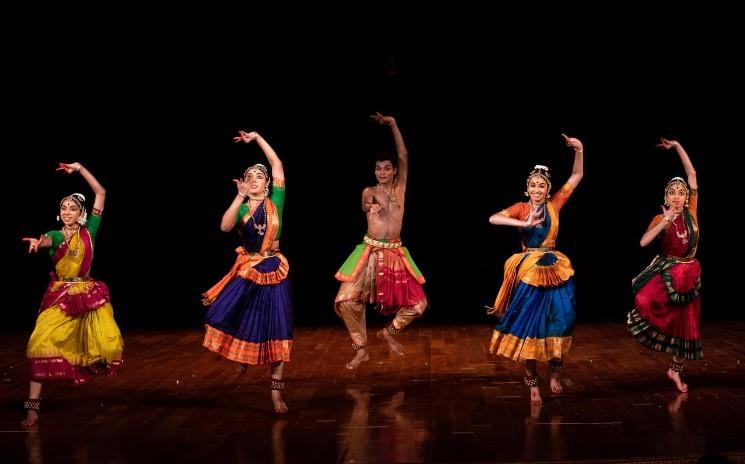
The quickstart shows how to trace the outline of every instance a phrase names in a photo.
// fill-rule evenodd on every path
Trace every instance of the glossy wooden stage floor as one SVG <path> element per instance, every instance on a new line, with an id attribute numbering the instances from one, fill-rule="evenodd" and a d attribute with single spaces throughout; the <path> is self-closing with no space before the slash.
<path id="1" fill-rule="evenodd" d="M 642 349 L 627 335 L 622 324 L 579 325 L 576 329 L 573 349 L 563 371 L 566 393 L 555 398 L 547 395 L 542 408 L 531 408 L 519 365 L 487 354 L 490 326 L 427 325 L 423 320 L 398 337 L 408 353 L 399 359 L 377 340 L 371 340 L 371 360 L 355 371 L 345 371 L 344 364 L 354 355 L 343 327 L 297 328 L 292 362 L 286 366 L 286 399 L 291 412 L 283 417 L 271 413 L 267 368 L 249 368 L 244 375 L 236 375 L 235 365 L 200 347 L 202 331 L 125 333 L 125 368 L 118 377 L 97 379 L 81 387 L 52 382 L 46 385 L 40 426 L 28 432 L 19 425 L 27 384 L 23 335 L 4 336 L 0 340 L 0 411 L 0 463 L 29 462 L 141 463 L 148 462 L 324 463 L 409 462 L 693 462 L 704 453 L 719 452 L 738 462 L 745 459 L 745 322 L 703 324 L 704 360 L 686 364 L 691 393 L 678 395 L 664 375 L 668 357 Z"/>

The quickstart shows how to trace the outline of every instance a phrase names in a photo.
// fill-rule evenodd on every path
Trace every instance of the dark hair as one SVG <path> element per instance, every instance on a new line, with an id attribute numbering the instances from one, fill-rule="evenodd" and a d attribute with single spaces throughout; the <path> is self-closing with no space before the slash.
<path id="1" fill-rule="evenodd" d="M 396 168 L 398 167 L 398 156 L 387 151 L 381 151 L 376 153 L 373 157 L 374 162 L 390 161 L 393 167 Z"/>

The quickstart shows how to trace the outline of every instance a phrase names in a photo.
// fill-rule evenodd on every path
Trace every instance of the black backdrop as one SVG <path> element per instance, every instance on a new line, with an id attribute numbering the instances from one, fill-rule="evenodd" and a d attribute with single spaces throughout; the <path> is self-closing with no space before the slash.
<path id="1" fill-rule="evenodd" d="M 390 131 L 369 121 L 368 114 L 378 111 L 396 116 L 410 151 L 410 180 L 403 239 L 428 280 L 425 287 L 432 304 L 425 317 L 432 321 L 491 323 L 482 308 L 496 297 L 505 258 L 520 248 L 516 230 L 488 225 L 487 216 L 523 198 L 525 176 L 536 163 L 550 166 L 557 189 L 572 171 L 572 151 L 562 144 L 561 132 L 580 138 L 586 146 L 585 178 L 563 211 L 558 246 L 575 266 L 579 321 L 621 321 L 633 302 L 629 281 L 654 257 L 654 250 L 639 248 L 638 241 L 652 216 L 659 212 L 666 180 L 684 172 L 675 153 L 654 148 L 658 136 L 680 139 L 692 157 L 701 185 L 699 258 L 704 268 L 704 319 L 745 319 L 742 300 L 738 297 L 739 265 L 736 225 L 741 212 L 742 76 L 732 58 L 738 39 L 727 27 L 707 36 L 666 33 L 636 37 L 627 29 L 547 36 L 537 42 L 506 33 L 401 33 L 402 27 L 371 35 L 300 29 L 294 38 L 279 42 L 272 33 L 207 34 L 191 22 L 189 27 L 143 26 L 136 30 L 104 23 L 77 30 L 31 29 L 45 40 L 20 46 L 8 56 L 3 196 L 3 329 L 30 330 L 51 266 L 47 255 L 28 256 L 21 239 L 54 228 L 59 198 L 74 191 L 92 194 L 82 178 L 55 173 L 56 161 L 80 161 L 93 172 L 109 192 L 92 275 L 110 284 L 117 319 L 124 328 L 200 327 L 203 315 L 199 296 L 231 267 L 238 234 L 219 232 L 219 220 L 234 194 L 233 180 L 249 164 L 265 160 L 257 146 L 234 145 L 231 138 L 238 129 L 259 130 L 284 160 L 288 189 L 282 247 L 290 262 L 298 325 L 341 324 L 334 315 L 335 271 L 365 232 L 364 216 L 359 208 L 361 187 L 374 183 L 372 153 L 391 144 Z"/>

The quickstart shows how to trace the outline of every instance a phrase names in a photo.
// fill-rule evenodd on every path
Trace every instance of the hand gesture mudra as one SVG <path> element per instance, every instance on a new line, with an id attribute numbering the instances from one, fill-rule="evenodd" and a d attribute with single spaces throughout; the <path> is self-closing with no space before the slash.
<path id="1" fill-rule="evenodd" d="M 377 112 L 373 115 L 370 115 L 370 118 L 382 125 L 389 125 L 389 126 L 395 123 L 395 118 L 391 116 L 383 115 L 381 113 Z"/>
<path id="2" fill-rule="evenodd" d="M 657 147 L 665 149 L 675 148 L 678 144 L 678 142 L 674 140 L 671 140 L 660 137 L 660 143 L 656 145 Z"/>
<path id="3" fill-rule="evenodd" d="M 41 236 L 39 239 L 35 238 L 25 237 L 21 240 L 28 242 L 29 246 L 28 251 L 28 253 L 34 253 L 38 252 L 40 241 L 41 243 Z"/>
<path id="4" fill-rule="evenodd" d="M 67 174 L 72 174 L 73 172 L 77 172 L 81 169 L 81 165 L 78 161 L 73 163 L 58 163 L 58 167 L 55 171 L 63 171 Z"/>
<path id="5" fill-rule="evenodd" d="M 233 182 L 236 184 L 237 190 L 238 195 L 245 198 L 248 194 L 249 184 L 245 181 L 244 177 L 240 179 L 233 179 Z"/>
<path id="6" fill-rule="evenodd" d="M 562 133 L 562 137 L 564 137 L 566 145 L 573 148 L 574 150 L 578 151 L 582 151 L 583 149 L 583 145 L 580 140 L 576 138 L 570 137 Z"/>
<path id="7" fill-rule="evenodd" d="M 532 210 L 528 217 L 526 221 L 526 226 L 524 227 L 530 228 L 535 227 L 539 225 L 544 222 L 545 218 L 545 208 L 541 207 L 537 207 Z"/>
<path id="8" fill-rule="evenodd" d="M 258 134 L 256 131 L 248 132 L 239 129 L 239 135 L 234 137 L 233 138 L 236 143 L 244 142 L 245 143 L 249 143 L 253 141 L 258 138 Z"/>

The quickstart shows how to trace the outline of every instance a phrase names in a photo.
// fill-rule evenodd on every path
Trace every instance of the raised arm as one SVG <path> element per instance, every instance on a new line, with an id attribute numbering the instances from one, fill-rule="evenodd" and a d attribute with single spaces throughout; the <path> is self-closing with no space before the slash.
<path id="1" fill-rule="evenodd" d="M 580 181 L 582 180 L 584 172 L 583 161 L 583 145 L 579 139 L 570 137 L 564 134 L 562 134 L 565 140 L 566 145 L 573 148 L 575 154 L 573 168 L 572 172 L 567 182 L 571 184 L 573 187 L 577 187 Z"/>
<path id="2" fill-rule="evenodd" d="M 276 181 L 284 182 L 285 178 L 282 163 L 277 154 L 268 142 L 260 135 L 256 131 L 248 132 L 240 130 L 238 136 L 234 137 L 234 141 L 237 143 L 242 142 L 249 143 L 255 140 L 264 153 L 270 166 L 272 178 Z"/>
<path id="3" fill-rule="evenodd" d="M 105 204 L 106 194 L 106 190 L 98 181 L 88 169 L 83 166 L 78 162 L 67 164 L 59 163 L 58 171 L 63 171 L 68 174 L 72 174 L 74 172 L 78 172 L 86 181 L 93 191 L 95 195 L 93 210 L 94 214 L 102 212 Z"/>
<path id="4" fill-rule="evenodd" d="M 406 147 L 400 130 L 395 119 L 391 116 L 381 114 L 378 112 L 370 117 L 382 125 L 386 125 L 391 128 L 394 139 L 398 160 L 397 167 L 397 174 L 395 180 L 395 186 L 405 186 L 406 184 L 408 173 L 408 151 Z"/>
<path id="5" fill-rule="evenodd" d="M 688 185 L 692 189 L 697 189 L 697 181 L 696 172 L 687 153 L 679 142 L 675 140 L 669 140 L 661 137 L 661 143 L 657 144 L 658 147 L 666 149 L 675 148 L 676 151 L 682 163 L 686 173 Z"/>

